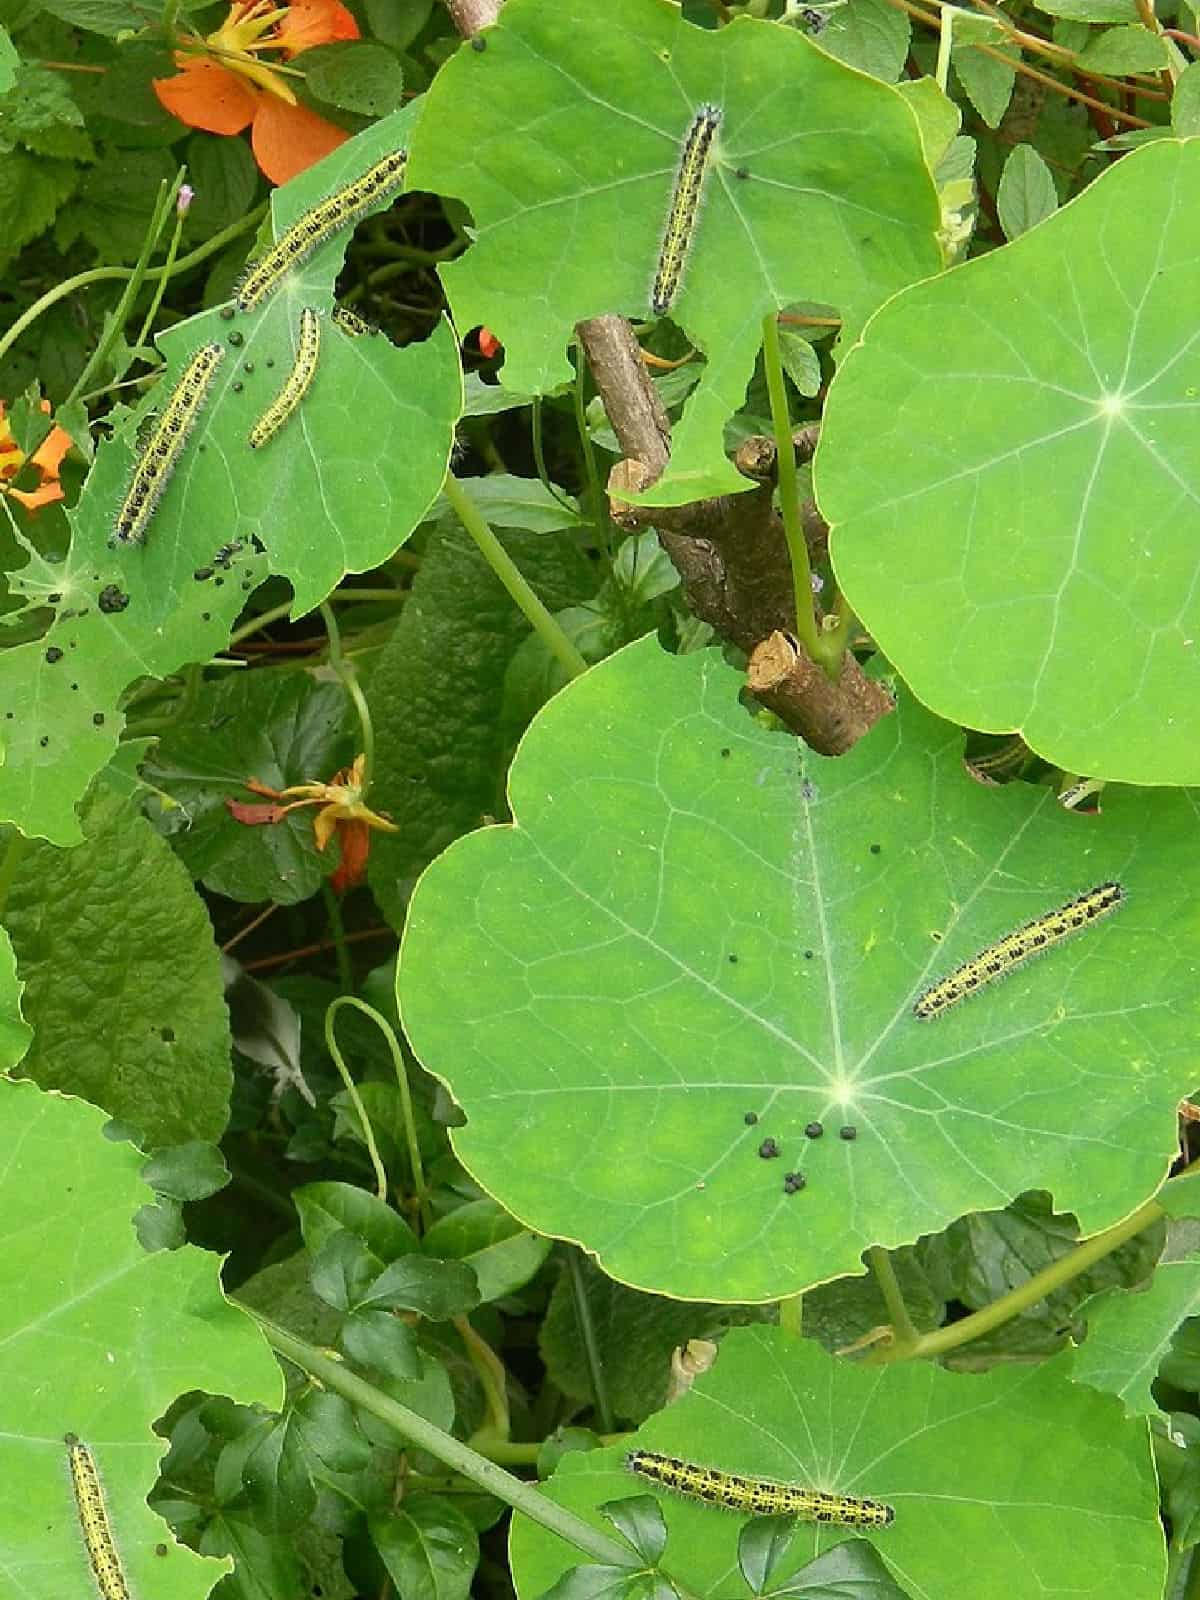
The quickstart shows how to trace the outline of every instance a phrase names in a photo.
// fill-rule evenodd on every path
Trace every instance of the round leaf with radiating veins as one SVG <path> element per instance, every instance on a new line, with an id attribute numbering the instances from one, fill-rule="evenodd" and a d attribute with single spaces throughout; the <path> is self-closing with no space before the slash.
<path id="1" fill-rule="evenodd" d="M 1161 140 L 1129 155 L 1058 213 L 1006 247 L 899 295 L 877 314 L 831 387 L 815 469 L 817 497 L 832 525 L 833 564 L 850 602 L 921 700 L 946 717 L 983 730 L 1018 730 L 1039 755 L 1068 771 L 1139 783 L 1192 784 L 1200 781 L 1200 750 L 1192 709 L 1200 693 L 1200 336 L 1181 310 L 1200 269 L 1200 142 Z"/>
<path id="2" fill-rule="evenodd" d="M 533 722 L 510 771 L 513 826 L 483 829 L 457 842 L 427 869 L 412 899 L 397 982 L 405 1030 L 425 1066 L 445 1081 L 468 1121 L 450 1135 L 471 1175 L 529 1228 L 579 1241 L 619 1280 L 688 1299 L 770 1300 L 856 1269 L 866 1245 L 896 1246 L 1032 1188 L 1049 1188 L 1088 1233 L 1120 1219 L 1158 1186 L 1175 1152 L 1175 1105 L 1195 1080 L 1193 1038 L 1200 1011 L 1200 864 L 1195 803 L 1189 794 L 1106 789 L 1101 818 L 1064 811 L 1048 787 L 984 788 L 964 772 L 961 735 L 905 699 L 845 756 L 823 759 L 754 723 L 737 702 L 742 680 L 714 651 L 670 658 L 651 637 L 621 651 L 564 690 Z M 928 1022 L 916 1019 L 912 1003 L 930 985 L 1006 933 L 1106 880 L 1119 880 L 1125 897 L 1108 916 Z"/>
<path id="3" fill-rule="evenodd" d="M 693 220 L 692 245 L 670 313 L 708 360 L 676 428 L 668 470 L 644 499 L 670 505 L 752 486 L 725 459 L 722 427 L 743 399 L 759 349 L 762 317 L 800 299 L 836 304 L 850 337 L 888 294 L 941 267 L 938 204 L 913 117 L 895 90 L 842 64 L 789 28 L 746 17 L 716 32 L 692 26 L 665 0 L 508 0 L 496 24 L 444 66 L 430 89 L 412 144 L 409 185 L 457 196 L 472 209 L 476 241 L 463 258 L 440 269 L 460 328 L 485 323 L 505 345 L 504 383 L 541 394 L 572 378 L 565 351 L 578 321 L 612 311 L 646 317 L 686 133 L 704 104 L 722 113 Z"/>
<path id="4" fill-rule="evenodd" d="M 171 329 L 160 341 L 168 362 L 159 380 L 111 441 L 101 445 L 74 512 L 72 548 L 60 565 L 35 555 L 10 581 L 15 591 L 57 613 L 44 637 L 0 655 L 0 733 L 8 743 L 0 777 L 0 817 L 56 843 L 74 844 L 80 836 L 74 805 L 115 750 L 121 730 L 120 695 L 134 679 L 165 674 L 221 650 L 248 595 L 270 570 L 291 580 L 297 613 L 310 610 L 346 575 L 376 566 L 404 542 L 435 498 L 443 480 L 463 395 L 454 333 L 443 320 L 426 341 L 398 349 L 383 335 L 352 337 L 331 321 L 333 283 L 350 237 L 348 228 L 328 239 L 253 312 L 213 308 Z M 195 351 L 215 341 L 223 351 L 203 406 L 142 540 L 111 546 L 113 522 L 153 413 L 161 410 Z M 354 179 L 406 140 L 412 108 L 376 124 L 275 194 L 275 236 L 322 197 Z M 320 350 L 316 371 L 298 409 L 265 446 L 250 450 L 249 429 L 275 398 L 294 362 L 301 309 L 308 305 L 319 311 Z"/>
<path id="5" fill-rule="evenodd" d="M 1163 1588 L 1164 1555 L 1155 1476 L 1144 1422 L 1126 1420 L 1116 1399 L 1069 1382 L 1069 1356 L 1036 1366 L 1006 1366 L 983 1375 L 952 1374 L 932 1363 L 911 1362 L 864 1371 L 776 1328 L 752 1327 L 727 1333 L 714 1368 L 621 1447 L 566 1454 L 543 1491 L 600 1527 L 602 1503 L 648 1491 L 660 1494 L 669 1532 L 661 1569 L 699 1599 L 737 1600 L 750 1594 L 736 1562 L 743 1517 L 671 1494 L 623 1469 L 629 1445 L 736 1474 L 770 1479 L 889 1504 L 896 1513 L 890 1527 L 796 1525 L 790 1548 L 771 1574 L 774 1589 L 824 1551 L 857 1537 L 869 1540 L 905 1593 L 923 1600 L 959 1600 L 968 1569 L 972 1600 L 1004 1600 L 1035 1595 L 1094 1600 L 1119 1592 L 1123 1600 L 1158 1600 Z M 578 1550 L 519 1515 L 513 1529 L 513 1574 L 521 1600 L 543 1595 L 563 1572 L 580 1561 Z"/>

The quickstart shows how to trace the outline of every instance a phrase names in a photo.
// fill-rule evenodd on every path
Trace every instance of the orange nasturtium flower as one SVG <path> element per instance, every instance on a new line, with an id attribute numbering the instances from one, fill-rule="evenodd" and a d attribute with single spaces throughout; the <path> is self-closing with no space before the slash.
<path id="1" fill-rule="evenodd" d="M 396 833 L 399 829 L 389 818 L 366 807 L 361 793 L 366 757 L 359 755 L 350 768 L 339 771 L 329 783 L 311 782 L 277 791 L 253 778 L 246 780 L 245 788 L 283 804 L 255 805 L 226 797 L 226 806 L 235 820 L 248 825 L 275 824 L 297 808 L 321 806 L 313 822 L 316 847 L 322 852 L 336 831 L 340 845 L 340 863 L 329 883 L 338 895 L 364 880 L 372 828 Z"/>
<path id="2" fill-rule="evenodd" d="M 8 487 L 9 481 L 17 475 L 27 458 L 16 443 L 5 415 L 4 401 L 0 401 L 0 490 L 32 511 L 43 505 L 54 503 L 64 498 L 59 479 L 59 467 L 72 442 L 65 430 L 56 425 L 28 459 L 40 470 L 41 482 L 36 489 L 28 491 Z M 50 403 L 43 399 L 40 404 L 43 413 L 50 413 Z"/>
<path id="3" fill-rule="evenodd" d="M 179 74 L 152 82 L 158 98 L 165 108 L 188 126 L 217 134 L 236 135 L 251 126 L 251 145 L 259 167 L 274 184 L 283 184 L 345 142 L 349 134 L 299 103 L 291 85 L 295 81 L 259 58 L 267 51 L 289 60 L 314 46 L 359 38 L 359 28 L 341 0 L 297 0 L 276 5 L 270 0 L 235 0 L 223 25 L 206 37 L 182 35 L 186 47 L 175 53 Z"/>

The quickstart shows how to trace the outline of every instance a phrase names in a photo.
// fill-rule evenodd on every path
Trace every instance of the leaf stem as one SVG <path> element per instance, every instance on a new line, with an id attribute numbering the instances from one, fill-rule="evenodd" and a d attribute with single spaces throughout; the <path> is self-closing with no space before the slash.
<path id="1" fill-rule="evenodd" d="M 64 280 L 46 292 L 20 315 L 0 338 L 0 361 L 32 323 L 60 300 L 80 289 L 98 282 L 131 280 L 137 268 L 105 267 L 91 269 Z M 177 259 L 172 269 L 172 274 L 182 273 L 201 263 L 243 233 L 257 228 L 267 211 L 267 201 L 254 210 L 231 224 L 188 255 Z M 141 274 L 140 282 L 154 282 L 169 275 L 166 266 L 147 269 Z"/>
<path id="2" fill-rule="evenodd" d="M 524 1482 L 346 1369 L 342 1363 L 277 1326 L 241 1302 L 237 1303 L 258 1324 L 270 1345 L 327 1388 L 392 1428 L 410 1442 L 432 1454 L 454 1471 L 599 1562 L 633 1568 L 630 1551 L 542 1493 L 535 1487 Z"/>
<path id="3" fill-rule="evenodd" d="M 373 774 L 375 743 L 371 712 L 353 666 L 345 657 L 342 650 L 340 630 L 329 602 L 325 600 L 319 608 L 328 636 L 331 668 L 342 683 L 354 706 L 359 721 L 362 738 L 363 772 L 361 793 L 364 803 L 368 795 Z"/>
<path id="4" fill-rule="evenodd" d="M 487 1420 L 475 1435 L 476 1439 L 508 1441 L 511 1430 L 511 1419 L 506 1390 L 507 1375 L 503 1364 L 490 1345 L 472 1326 L 467 1315 L 457 1315 L 452 1322 L 463 1343 L 467 1356 L 483 1390 Z"/>
<path id="5" fill-rule="evenodd" d="M 586 661 L 521 573 L 493 531 L 452 473 L 448 473 L 443 488 L 446 499 L 500 581 L 539 637 L 572 679 L 588 671 Z"/>
<path id="6" fill-rule="evenodd" d="M 566 1252 L 574 1309 L 582 1340 L 598 1416 L 603 1433 L 613 1432 L 613 1416 L 608 1394 L 603 1362 L 588 1301 L 580 1251 L 575 1245 L 566 1245 Z"/>
<path id="7" fill-rule="evenodd" d="M 824 665 L 822 647 L 818 635 L 814 611 L 811 572 L 802 523 L 794 447 L 785 386 L 776 313 L 772 312 L 763 318 L 763 365 L 768 389 L 776 447 L 780 507 L 792 571 L 797 637 L 811 659 Z"/>
<path id="8" fill-rule="evenodd" d="M 612 550 L 609 522 L 605 509 L 605 499 L 600 480 L 595 451 L 587 421 L 584 387 L 586 378 L 586 364 L 582 349 L 576 355 L 576 375 L 572 393 L 577 429 L 583 454 L 593 516 L 599 543 L 611 560 Z"/>
<path id="9" fill-rule="evenodd" d="M 163 266 L 163 272 L 157 283 L 135 344 L 137 348 L 145 347 L 165 293 L 170 273 L 176 261 L 185 212 L 179 208 L 177 199 L 175 225 Z M 187 170 L 185 165 L 178 174 L 179 185 L 176 189 L 177 197 Z"/>
<path id="10" fill-rule="evenodd" d="M 339 996 L 326 1009 L 324 1027 L 327 1048 L 361 1122 L 363 1136 L 375 1173 L 378 1198 L 386 1204 L 388 1199 L 387 1176 L 367 1113 L 357 1087 L 350 1074 L 336 1040 L 333 1023 L 339 1003 L 349 997 Z"/>
<path id="11" fill-rule="evenodd" d="M 885 1301 L 895 1338 L 892 1349 L 910 1350 L 919 1340 L 918 1332 L 912 1321 L 891 1259 L 887 1251 L 879 1246 L 870 1246 L 866 1253 L 867 1261 Z"/>

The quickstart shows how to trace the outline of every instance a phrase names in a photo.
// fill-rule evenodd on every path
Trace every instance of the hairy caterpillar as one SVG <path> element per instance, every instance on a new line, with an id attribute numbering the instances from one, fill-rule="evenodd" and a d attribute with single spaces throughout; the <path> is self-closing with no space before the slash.
<path id="1" fill-rule="evenodd" d="M 706 103 L 699 108 L 686 134 L 664 232 L 651 298 L 654 315 L 663 316 L 672 305 L 680 284 L 691 245 L 712 143 L 722 118 L 722 111 L 717 105 Z"/>
<path id="2" fill-rule="evenodd" d="M 379 334 L 379 328 L 360 317 L 355 313 L 342 306 L 336 306 L 331 313 L 331 321 L 348 335 L 354 337 L 367 335 L 374 336 Z"/>
<path id="3" fill-rule="evenodd" d="M 91 1452 L 74 1434 L 66 1434 L 65 1439 L 68 1452 L 68 1462 L 88 1558 L 103 1600 L 130 1600 L 129 1590 L 111 1532 L 101 1484 Z"/>
<path id="4" fill-rule="evenodd" d="M 787 1483 L 732 1474 L 653 1452 L 633 1451 L 625 1458 L 629 1469 L 683 1495 L 747 1515 L 764 1516 L 786 1516 L 805 1521 L 852 1526 L 887 1527 L 894 1519 L 894 1508 L 878 1501 L 834 1494 Z"/>
<path id="5" fill-rule="evenodd" d="M 138 459 L 126 494 L 115 519 L 114 536 L 118 542 L 137 542 L 143 539 L 149 523 L 177 465 L 187 438 L 205 402 L 214 377 L 225 352 L 221 344 L 213 342 L 200 347 L 189 361 L 171 394 Z"/>
<path id="6" fill-rule="evenodd" d="M 1096 886 L 993 943 L 921 994 L 911 1008 L 918 1020 L 932 1019 L 984 985 L 1006 975 L 1025 960 L 1074 934 L 1117 908 L 1125 896 L 1120 883 L 1109 881 Z"/>
<path id="7" fill-rule="evenodd" d="M 306 306 L 301 312 L 299 342 L 293 365 L 276 397 L 254 424 L 249 435 L 250 449 L 258 449 L 268 442 L 297 408 L 309 386 L 316 370 L 320 346 L 320 320 L 315 310 Z"/>
<path id="8" fill-rule="evenodd" d="M 242 312 L 253 309 L 275 290 L 289 271 L 304 262 L 321 245 L 337 232 L 356 222 L 376 203 L 397 189 L 402 181 L 407 161 L 407 151 L 390 152 L 360 177 L 301 215 L 260 259 L 250 267 L 236 291 L 236 305 Z"/>

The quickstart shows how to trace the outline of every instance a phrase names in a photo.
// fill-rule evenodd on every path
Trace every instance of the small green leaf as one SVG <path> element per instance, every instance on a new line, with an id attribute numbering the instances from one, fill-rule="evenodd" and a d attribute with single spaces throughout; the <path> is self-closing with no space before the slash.
<path id="1" fill-rule="evenodd" d="M 493 474 L 480 477 L 460 479 L 459 483 L 483 517 L 494 527 L 516 528 L 547 533 L 580 526 L 585 522 L 574 500 L 560 491 L 558 499 L 539 479 L 527 479 L 505 474 Z M 457 526 L 457 520 L 444 496 L 439 496 L 429 514 L 429 519 Z"/>
<path id="2" fill-rule="evenodd" d="M 407 49 L 425 26 L 433 9 L 434 0 L 405 0 L 405 4 L 397 5 L 395 0 L 365 0 L 365 11 L 371 35 L 398 52 Z"/>
<path id="3" fill-rule="evenodd" d="M 1175 85 L 1172 103 L 1172 127 L 1177 137 L 1184 138 L 1200 135 L 1200 61 L 1193 61 L 1181 74 Z"/>
<path id="4" fill-rule="evenodd" d="M 935 171 L 959 130 L 962 118 L 961 109 L 942 90 L 933 77 L 922 77 L 915 80 L 905 80 L 897 85 L 898 91 L 910 106 L 917 118 L 920 127 L 925 160 L 931 171 Z"/>
<path id="5" fill-rule="evenodd" d="M 341 109 L 372 117 L 380 117 L 396 110 L 401 106 L 404 81 L 401 65 L 393 51 L 379 41 L 355 40 L 323 45 L 304 51 L 293 64 L 305 74 L 305 87 L 316 100 Z"/>
<path id="6" fill-rule="evenodd" d="M 1039 8 L 1053 16 L 1072 21 L 1103 23 L 1133 23 L 1138 21 L 1136 0 L 1043 0 Z"/>
<path id="7" fill-rule="evenodd" d="M 811 398 L 819 392 L 822 380 L 820 361 L 816 352 L 808 340 L 789 328 L 781 328 L 779 334 L 782 361 L 785 371 L 800 395 Z"/>
<path id="8" fill-rule="evenodd" d="M 1107 29 L 1093 36 L 1082 53 L 1081 61 L 1092 71 L 1114 75 L 1157 71 L 1165 67 L 1168 61 L 1166 42 L 1157 34 L 1151 32 L 1143 26 L 1130 24 Z"/>
<path id="9" fill-rule="evenodd" d="M 466 1600 L 479 1559 L 478 1537 L 472 1524 L 449 1500 L 437 1495 L 416 1493 L 407 1497 L 392 1515 L 371 1517 L 369 1525 L 370 1535 L 398 1593 L 406 1600 Z"/>
<path id="10" fill-rule="evenodd" d="M 79 181 L 79 170 L 73 163 L 36 156 L 30 152 L 17 150 L 4 155 L 0 163 L 0 260 L 8 258 L 50 227 Z"/>
<path id="11" fill-rule="evenodd" d="M 7 29 L 0 27 L 0 94 L 6 94 L 16 80 L 20 63 L 20 58 L 13 45 Z"/>
<path id="12" fill-rule="evenodd" d="M 189 1141 L 158 1152 L 143 1168 L 142 1177 L 158 1194 L 182 1202 L 198 1201 L 220 1191 L 230 1182 L 230 1174 L 220 1150 L 216 1145 L 202 1141 Z"/>
<path id="13" fill-rule="evenodd" d="M 344 1229 L 357 1236 L 382 1266 L 417 1250 L 419 1246 L 415 1235 L 398 1213 L 367 1191 L 343 1182 L 319 1182 L 300 1187 L 292 1192 L 307 1249 L 315 1257 L 334 1233 Z"/>
<path id="14" fill-rule="evenodd" d="M 42 9 L 73 27 L 113 37 L 127 30 L 136 31 L 144 20 L 134 0 L 42 0 Z"/>
<path id="15" fill-rule="evenodd" d="M 375 1280 L 362 1297 L 361 1305 L 415 1311 L 432 1320 L 445 1320 L 472 1309 L 480 1303 L 476 1276 L 469 1266 L 459 1262 L 430 1260 L 411 1255 L 391 1263 Z"/>
<path id="16" fill-rule="evenodd" d="M 462 1261 L 476 1273 L 481 1304 L 515 1293 L 535 1275 L 550 1252 L 551 1241 L 530 1232 L 493 1200 L 483 1199 L 463 1205 L 438 1221 L 422 1236 L 421 1250 L 428 1255 Z"/>
<path id="17" fill-rule="evenodd" d="M 972 44 L 953 51 L 952 59 L 955 71 L 964 91 L 986 124 L 992 128 L 998 127 L 1009 104 L 1016 75 L 1016 68 L 1008 63 L 1020 61 L 1020 49 L 1009 44 L 990 47 L 1008 59 L 998 59 L 998 54 L 987 54 Z"/>
<path id="18" fill-rule="evenodd" d="M 647 1566 L 655 1566 L 660 1559 L 666 1546 L 667 1532 L 666 1525 L 659 1502 L 650 1493 L 627 1495 L 602 1504 L 598 1509 Z"/>
<path id="19" fill-rule="evenodd" d="M 385 1379 L 413 1379 L 421 1377 L 422 1361 L 413 1329 L 389 1311 L 357 1309 L 345 1318 L 339 1334 L 339 1344 L 350 1358 L 381 1373 Z"/>
<path id="20" fill-rule="evenodd" d="M 1010 240 L 1029 230 L 1057 210 L 1058 196 L 1050 170 L 1034 148 L 1028 144 L 1019 144 L 1011 151 L 1005 164 L 997 190 L 996 201 L 1000 222 L 1006 237 Z"/>
<path id="21" fill-rule="evenodd" d="M 815 37 L 815 42 L 829 54 L 848 65 L 891 84 L 900 77 L 911 41 L 911 21 L 905 12 L 883 0 L 846 0 L 830 11 L 826 23 Z"/>
<path id="22" fill-rule="evenodd" d="M 799 1596 L 806 1600 L 908 1600 L 907 1593 L 890 1577 L 886 1565 L 874 1547 L 861 1540 L 851 1540 L 827 1552 L 803 1568 L 783 1585 L 768 1592 L 771 1597 Z"/>

